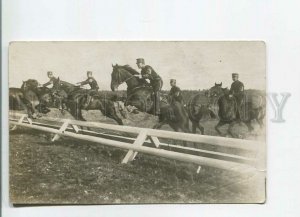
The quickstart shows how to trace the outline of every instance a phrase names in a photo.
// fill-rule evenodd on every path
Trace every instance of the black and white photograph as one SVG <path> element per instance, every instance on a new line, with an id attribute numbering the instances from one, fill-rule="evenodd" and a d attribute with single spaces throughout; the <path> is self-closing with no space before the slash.
<path id="1" fill-rule="evenodd" d="M 262 41 L 78 41 L 18 41 L 9 43 L 9 75 L 9 124 L 9 195 L 11 204 L 133 204 L 224 203 L 249 203 L 262 204 L 267 201 L 266 189 L 266 44 Z"/>

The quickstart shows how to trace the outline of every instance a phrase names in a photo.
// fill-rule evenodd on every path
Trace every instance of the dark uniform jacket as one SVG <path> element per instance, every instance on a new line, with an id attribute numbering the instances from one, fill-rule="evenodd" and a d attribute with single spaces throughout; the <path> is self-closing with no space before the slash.
<path id="1" fill-rule="evenodd" d="M 45 87 L 48 86 L 52 84 L 54 85 L 57 81 L 58 79 L 54 77 L 51 77 L 49 81 L 42 85 Z"/>
<path id="2" fill-rule="evenodd" d="M 151 66 L 147 65 L 141 70 L 141 75 L 143 76 L 147 74 L 148 74 L 148 77 L 146 77 L 150 80 L 151 84 L 152 82 L 157 80 L 161 80 L 161 78 L 155 71 Z"/>
<path id="3" fill-rule="evenodd" d="M 240 105 L 244 96 L 244 84 L 238 80 L 237 80 L 233 82 L 230 89 L 230 94 L 232 94 L 237 100 L 238 105 Z"/>
<path id="4" fill-rule="evenodd" d="M 170 91 L 169 94 L 171 98 L 171 102 L 177 101 L 178 102 L 182 103 L 183 101 L 183 99 L 180 88 L 176 86 L 173 86 Z"/>
<path id="5" fill-rule="evenodd" d="M 147 65 L 141 70 L 141 72 L 142 78 L 145 79 L 148 78 L 150 81 L 151 86 L 152 86 L 154 91 L 159 91 L 161 89 L 162 85 L 162 80 L 161 78 L 155 71 L 151 66 Z M 145 75 L 149 75 L 146 78 L 145 77 Z"/>
<path id="6" fill-rule="evenodd" d="M 238 94 L 243 93 L 244 89 L 244 84 L 238 80 L 237 80 L 233 82 L 230 89 L 230 93 L 233 94 Z"/>
<path id="7" fill-rule="evenodd" d="M 93 90 L 98 90 L 99 88 L 99 87 L 96 80 L 92 77 L 88 78 L 84 81 L 80 82 L 81 85 L 84 85 L 89 84 L 92 91 Z"/>

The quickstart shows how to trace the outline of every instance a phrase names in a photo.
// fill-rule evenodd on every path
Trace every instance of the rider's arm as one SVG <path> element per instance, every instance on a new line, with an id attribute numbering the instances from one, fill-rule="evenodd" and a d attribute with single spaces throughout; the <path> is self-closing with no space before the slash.
<path id="1" fill-rule="evenodd" d="M 242 93 L 244 90 L 244 85 L 241 81 L 241 84 L 239 88 Z"/>
<path id="2" fill-rule="evenodd" d="M 151 67 L 146 66 L 144 73 L 142 73 L 142 78 L 145 79 L 149 79 L 150 75 L 151 77 L 151 71 L 152 73 Z"/>
<path id="3" fill-rule="evenodd" d="M 176 86 L 174 94 L 175 96 L 179 96 L 181 91 L 180 88 Z"/>
<path id="4" fill-rule="evenodd" d="M 86 80 L 81 82 L 76 83 L 80 85 L 85 85 L 89 83 L 89 79 Z"/>
<path id="5" fill-rule="evenodd" d="M 51 80 L 49 81 L 44 84 L 43 83 L 43 87 L 46 87 L 50 85 L 51 83 L 52 85 L 52 81 Z"/>

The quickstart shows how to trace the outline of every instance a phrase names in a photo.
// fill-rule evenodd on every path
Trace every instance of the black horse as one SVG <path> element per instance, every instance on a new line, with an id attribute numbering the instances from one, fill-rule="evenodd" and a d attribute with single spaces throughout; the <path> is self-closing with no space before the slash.
<path id="1" fill-rule="evenodd" d="M 219 117 L 219 123 L 215 126 L 215 130 L 221 135 L 220 127 L 226 124 L 229 124 L 228 132 L 233 138 L 232 128 L 236 123 L 241 121 L 245 123 L 248 128 L 250 132 L 254 129 L 251 123 L 255 119 L 262 129 L 263 125 L 263 121 L 265 117 L 265 110 L 266 104 L 264 95 L 258 91 L 255 92 L 245 91 L 244 98 L 239 109 L 237 102 L 234 96 L 230 96 L 228 88 L 222 88 L 222 83 L 218 84 L 215 83 L 213 87 L 209 89 L 208 94 L 209 99 L 210 97 L 210 102 L 212 106 L 215 110 Z M 240 121 L 237 117 L 237 112 L 241 113 L 240 114 Z"/>
<path id="2" fill-rule="evenodd" d="M 52 95 L 50 89 L 45 87 L 39 87 L 37 80 L 33 79 L 28 79 L 27 81 L 23 81 L 21 88 L 9 88 L 9 109 L 14 110 L 26 110 L 29 117 L 32 118 L 36 118 L 38 115 L 38 113 L 43 113 L 45 114 L 51 111 L 49 109 L 48 107 L 52 102 Z"/>
<path id="3" fill-rule="evenodd" d="M 131 105 L 136 107 L 139 111 L 150 113 L 148 114 L 153 114 L 154 104 L 152 95 L 153 91 L 150 85 L 135 75 L 140 74 L 128 65 L 121 66 L 117 65 L 112 65 L 113 69 L 111 76 L 111 90 L 114 91 L 123 83 L 127 83 L 127 97 L 125 105 Z M 181 130 L 184 132 L 190 132 L 189 127 L 189 120 L 187 112 L 182 104 L 178 103 L 169 104 L 166 98 L 161 99 L 160 108 L 159 123 L 154 126 L 154 128 L 159 129 L 165 124 L 169 124 L 171 128 L 175 131 Z"/>
<path id="4" fill-rule="evenodd" d="M 192 133 L 196 133 L 197 128 L 200 130 L 201 134 L 204 134 L 204 128 L 200 123 L 201 120 L 206 116 L 212 118 L 216 118 L 215 114 L 211 109 L 210 105 L 209 100 L 206 93 L 202 92 L 200 93 L 195 95 L 191 97 L 190 98 L 187 103 L 187 109 L 189 117 L 192 123 Z"/>
<path id="5" fill-rule="evenodd" d="M 70 113 L 75 119 L 85 121 L 87 120 L 82 117 L 82 110 L 100 110 L 102 113 L 104 115 L 115 120 L 119 125 L 123 125 L 122 119 L 118 115 L 114 103 L 111 99 L 105 97 L 98 94 L 93 95 L 91 101 L 87 107 L 84 106 L 87 100 L 87 95 L 89 94 L 88 90 L 81 88 L 80 87 L 64 81 L 62 81 L 58 78 L 57 82 L 54 83 L 53 90 L 55 94 L 56 100 L 61 102 L 59 103 L 65 104 Z"/>

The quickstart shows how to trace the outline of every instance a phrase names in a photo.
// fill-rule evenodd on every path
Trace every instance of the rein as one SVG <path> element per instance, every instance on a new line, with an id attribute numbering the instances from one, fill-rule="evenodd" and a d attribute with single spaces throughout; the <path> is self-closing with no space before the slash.
<path id="1" fill-rule="evenodd" d="M 120 69 L 116 69 L 118 70 L 118 85 L 120 85 L 125 82 L 126 82 L 134 77 L 134 75 L 131 76 L 123 81 L 120 81 L 121 73 L 119 70 Z"/>

